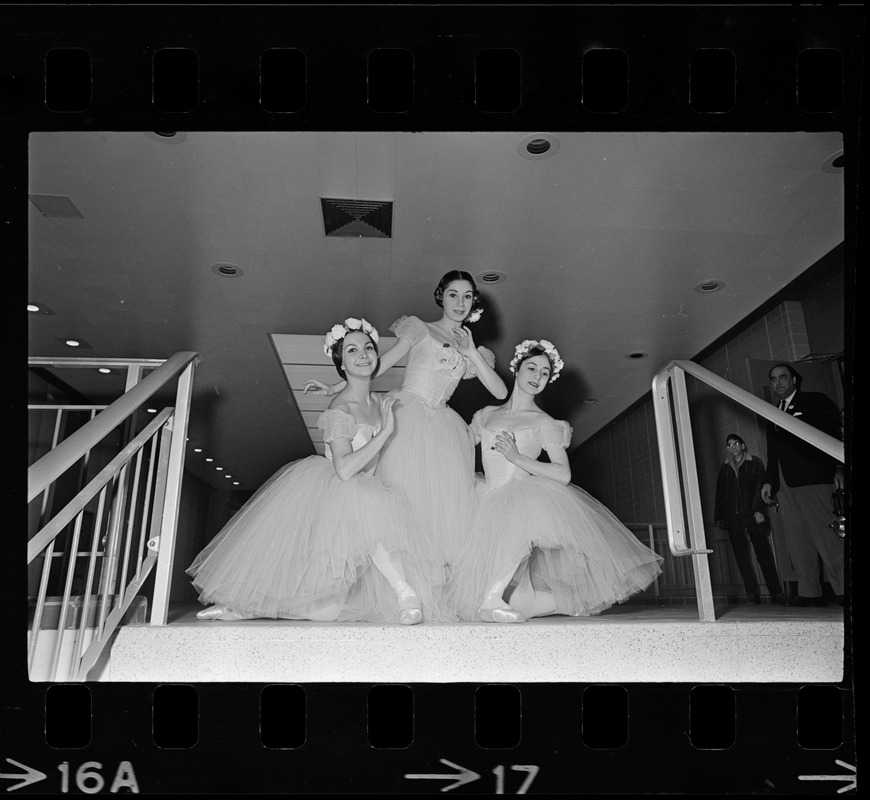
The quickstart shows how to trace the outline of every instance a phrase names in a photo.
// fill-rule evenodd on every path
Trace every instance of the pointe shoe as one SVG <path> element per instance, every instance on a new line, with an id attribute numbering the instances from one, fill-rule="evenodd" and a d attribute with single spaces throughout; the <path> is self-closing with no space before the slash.
<path id="1" fill-rule="evenodd" d="M 423 614 L 419 598 L 412 588 L 403 582 L 397 586 L 397 597 L 399 604 L 400 611 L 398 617 L 400 624 L 405 625 L 412 625 L 417 624 L 423 621 Z"/>
<path id="2" fill-rule="evenodd" d="M 234 611 L 226 606 L 218 605 L 214 605 L 200 611 L 196 615 L 197 619 L 206 620 L 221 620 L 228 621 L 248 619 L 254 618 L 253 616 Z"/>
<path id="3" fill-rule="evenodd" d="M 417 624 L 423 621 L 423 616 L 422 609 L 418 607 L 414 608 L 402 609 L 399 613 L 398 618 L 401 625 L 412 625 Z"/>
<path id="4" fill-rule="evenodd" d="M 500 608 L 480 608 L 478 612 L 479 619 L 484 622 L 509 623 L 521 623 L 526 621 L 526 617 L 520 612 L 508 607 L 502 607 Z"/>

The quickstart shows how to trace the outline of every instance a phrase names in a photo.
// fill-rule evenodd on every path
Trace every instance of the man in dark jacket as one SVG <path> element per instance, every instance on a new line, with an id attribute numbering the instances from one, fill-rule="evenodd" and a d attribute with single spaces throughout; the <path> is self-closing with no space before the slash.
<path id="1" fill-rule="evenodd" d="M 769 422 L 767 432 L 767 472 L 761 492 L 765 502 L 770 502 L 775 495 L 786 531 L 785 539 L 790 558 L 798 577 L 798 596 L 788 604 L 800 606 L 825 606 L 819 572 L 819 556 L 840 605 L 844 590 L 844 542 L 829 526 L 832 516 L 831 494 L 836 489 L 843 488 L 843 465 L 816 447 Z M 834 403 L 825 394 L 800 391 L 800 374 L 789 364 L 776 364 L 769 373 L 772 392 L 781 409 L 829 435 L 839 439 L 840 415 Z"/>
<path id="2" fill-rule="evenodd" d="M 745 442 L 738 434 L 729 434 L 726 438 L 727 457 L 719 470 L 716 491 L 714 518 L 718 526 L 728 531 L 733 551 L 747 594 L 748 602 L 760 604 L 759 586 L 750 558 L 747 534 L 755 551 L 772 603 L 784 603 L 784 598 L 769 538 L 770 526 L 767 516 L 767 509 L 760 492 L 765 480 L 765 469 L 762 460 L 749 454 Z"/>

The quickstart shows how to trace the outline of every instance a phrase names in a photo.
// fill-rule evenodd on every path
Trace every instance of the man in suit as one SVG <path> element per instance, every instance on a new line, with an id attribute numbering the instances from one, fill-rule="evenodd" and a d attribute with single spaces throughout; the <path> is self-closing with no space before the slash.
<path id="1" fill-rule="evenodd" d="M 798 595 L 788 605 L 805 606 L 826 606 L 817 564 L 820 557 L 840 605 L 844 590 L 844 542 L 829 526 L 832 517 L 831 496 L 833 490 L 844 487 L 843 465 L 822 451 L 771 423 L 767 425 L 767 469 L 761 495 L 764 502 L 771 503 L 775 494 L 785 529 L 785 539 L 788 552 L 798 577 Z M 834 403 L 825 394 L 800 391 L 800 375 L 790 364 L 780 363 L 768 372 L 774 399 L 781 409 L 827 434 L 839 439 L 840 415 Z"/>

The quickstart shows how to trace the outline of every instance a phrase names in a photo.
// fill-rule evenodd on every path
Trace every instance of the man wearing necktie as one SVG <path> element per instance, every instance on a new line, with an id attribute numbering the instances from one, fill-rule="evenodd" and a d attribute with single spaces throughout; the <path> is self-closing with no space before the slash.
<path id="1" fill-rule="evenodd" d="M 805 606 L 826 606 L 819 575 L 818 560 L 821 556 L 826 576 L 841 604 L 844 591 L 844 541 L 829 528 L 831 516 L 831 495 L 834 489 L 844 488 L 844 467 L 830 456 L 796 436 L 769 422 L 767 426 L 767 469 L 760 496 L 767 503 L 772 503 L 774 494 L 779 504 L 788 553 L 798 577 L 798 595 L 788 605 Z M 782 363 L 774 366 L 769 373 L 771 389 L 778 402 L 780 409 L 831 436 L 839 438 L 839 413 L 834 403 L 823 393 L 800 391 L 800 374 L 789 364 Z"/>

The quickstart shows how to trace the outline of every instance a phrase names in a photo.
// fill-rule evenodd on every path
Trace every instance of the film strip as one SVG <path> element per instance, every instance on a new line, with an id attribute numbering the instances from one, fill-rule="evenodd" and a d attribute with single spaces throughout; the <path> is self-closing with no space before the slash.
<path id="1" fill-rule="evenodd" d="M 6 204 L 17 273 L 26 262 L 28 137 L 33 131 L 534 131 L 842 132 L 846 164 L 846 262 L 856 264 L 860 250 L 858 218 L 858 133 L 864 110 L 860 83 L 866 16 L 863 7 L 383 6 L 21 6 L 6 7 L 0 55 Z M 50 683 L 27 680 L 22 544 L 15 543 L 4 561 L 4 605 L 9 615 L 2 667 L 0 786 L 13 793 L 345 794 L 356 793 L 616 794 L 635 793 L 799 794 L 854 793 L 857 783 L 852 624 L 853 598 L 846 598 L 843 680 L 831 682 L 625 682 L 604 680 L 439 682 L 327 681 Z M 21 469 L 7 464 L 8 485 L 21 488 Z M 853 300 L 847 300 L 850 342 Z"/>

